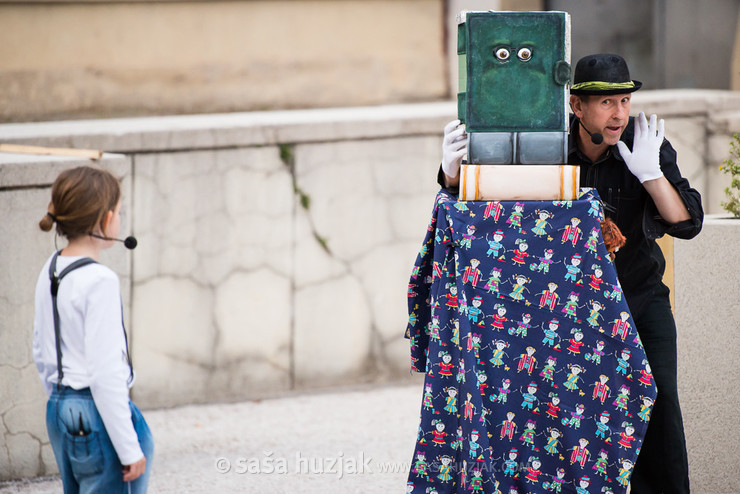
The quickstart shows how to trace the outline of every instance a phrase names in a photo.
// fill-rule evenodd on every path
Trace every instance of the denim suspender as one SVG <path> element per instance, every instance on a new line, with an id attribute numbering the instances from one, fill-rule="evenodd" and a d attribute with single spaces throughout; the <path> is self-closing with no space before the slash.
<path id="1" fill-rule="evenodd" d="M 96 262 L 96 261 L 90 258 L 82 258 L 67 266 L 57 277 L 56 272 L 56 261 L 61 251 L 57 251 L 52 257 L 49 268 L 50 287 L 51 291 L 53 310 L 53 318 L 55 333 L 55 339 L 57 359 L 57 367 L 58 375 L 57 390 L 61 387 L 63 377 L 61 339 L 58 306 L 57 308 L 57 294 L 61 280 L 71 271 Z M 125 328 L 123 324 L 123 310 L 122 313 L 122 323 L 126 348 L 126 355 L 130 371 L 129 383 L 133 378 L 133 370 L 128 347 L 127 336 Z"/>

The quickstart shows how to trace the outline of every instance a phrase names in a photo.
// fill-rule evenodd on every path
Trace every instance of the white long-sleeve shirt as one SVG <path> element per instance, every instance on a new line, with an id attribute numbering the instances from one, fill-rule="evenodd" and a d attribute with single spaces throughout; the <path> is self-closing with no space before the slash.
<path id="1" fill-rule="evenodd" d="M 75 389 L 90 388 L 96 406 L 121 463 L 125 465 L 133 464 L 144 457 L 132 422 L 129 404 L 129 384 L 130 369 L 127 358 L 121 308 L 120 281 L 114 272 L 101 264 L 89 264 L 68 273 L 60 283 L 57 298 L 61 338 L 63 376 L 62 384 Z M 33 354 L 38 371 L 48 396 L 58 381 L 53 309 L 48 272 L 51 256 L 42 269 L 36 285 Z M 56 270 L 57 274 L 73 262 L 82 258 L 58 256 Z"/>

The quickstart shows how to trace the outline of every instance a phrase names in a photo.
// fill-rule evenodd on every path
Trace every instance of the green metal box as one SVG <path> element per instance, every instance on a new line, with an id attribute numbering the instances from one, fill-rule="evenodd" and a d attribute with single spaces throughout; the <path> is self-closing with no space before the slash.
<path id="1" fill-rule="evenodd" d="M 471 136 L 469 156 L 473 163 L 486 164 L 519 163 L 532 164 L 563 163 L 567 139 L 569 107 L 568 86 L 570 79 L 570 16 L 565 12 L 461 12 L 458 18 L 458 41 L 459 69 L 458 116 Z"/>

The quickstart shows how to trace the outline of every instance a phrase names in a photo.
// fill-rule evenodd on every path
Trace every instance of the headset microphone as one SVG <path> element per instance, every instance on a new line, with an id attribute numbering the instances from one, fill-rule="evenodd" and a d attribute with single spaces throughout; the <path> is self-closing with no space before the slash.
<path id="1" fill-rule="evenodd" d="M 104 240 L 113 241 L 117 241 L 122 242 L 127 249 L 132 250 L 138 245 L 137 239 L 133 236 L 129 236 L 124 239 L 112 238 L 98 235 L 91 233 L 89 235 L 96 238 Z"/>
<path id="2" fill-rule="evenodd" d="M 604 139 L 602 134 L 597 132 L 598 133 L 592 133 L 587 129 L 583 125 L 582 120 L 580 123 L 581 126 L 586 132 L 590 137 L 591 141 L 593 144 L 598 145 L 602 143 Z"/>

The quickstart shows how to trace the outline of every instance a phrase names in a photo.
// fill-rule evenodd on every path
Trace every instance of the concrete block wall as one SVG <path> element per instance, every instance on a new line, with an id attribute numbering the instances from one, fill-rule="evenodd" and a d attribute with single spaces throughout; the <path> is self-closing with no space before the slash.
<path id="1" fill-rule="evenodd" d="M 45 417 L 46 397 L 31 356 L 32 346 L 34 291 L 41 267 L 53 251 L 66 245 L 64 241 L 55 242 L 55 234 L 40 231 L 38 223 L 46 212 L 51 193 L 51 185 L 58 174 L 64 169 L 89 163 L 89 160 L 0 153 L 0 237 L 2 244 L 0 251 L 0 389 L 0 479 L 41 475 L 57 472 L 56 466 L 46 432 Z M 131 196 L 131 159 L 125 156 L 107 154 L 97 163 L 122 179 L 123 204 L 121 230 L 126 231 L 131 228 L 130 200 Z M 131 256 L 126 252 L 103 251 L 101 260 L 117 272 L 121 280 L 124 309 L 127 313 L 130 307 L 131 267 Z"/>
<path id="2" fill-rule="evenodd" d="M 133 358 L 139 376 L 133 397 L 145 408 L 221 400 L 236 400 L 352 383 L 397 381 L 408 376 L 408 346 L 404 338 L 408 276 L 425 231 L 437 187 L 435 178 L 440 156 L 442 127 L 455 116 L 455 102 L 426 104 L 296 111 L 0 125 L 0 142 L 90 148 L 127 155 L 105 157 L 104 166 L 114 166 L 124 178 L 129 230 L 140 240 L 133 254 L 120 249 L 106 253 L 130 293 L 127 310 Z M 0 228 L 7 247 L 0 252 L 2 318 L 0 322 L 0 387 L 3 399 L 0 405 L 0 479 L 39 475 L 55 470 L 43 429 L 43 395 L 30 357 L 33 293 L 37 270 L 53 248 L 52 240 L 34 229 L 48 201 L 48 186 L 61 168 L 75 164 L 67 160 L 39 158 L 22 167 L 7 155 L 0 155 Z M 732 115 L 740 111 L 740 94 L 717 91 L 636 92 L 633 111 L 657 112 L 666 119 L 667 134 L 679 152 L 679 166 L 704 196 L 706 210 L 719 212 L 721 177 L 714 173 L 732 132 L 740 130 Z M 698 262 L 699 256 L 676 256 L 676 291 L 689 298 L 697 291 L 690 277 L 678 276 L 681 263 Z M 716 367 L 685 358 L 681 370 L 685 387 L 697 386 L 693 377 Z M 703 312 L 709 325 L 725 332 L 739 325 L 736 315 L 717 323 L 714 311 Z M 688 401 L 687 430 L 701 423 L 703 401 Z M 683 312 L 677 310 L 679 331 L 693 331 Z"/>
<path id="3" fill-rule="evenodd" d="M 712 215 L 705 219 L 702 233 L 690 241 L 675 239 L 674 244 L 675 282 L 675 312 L 678 336 L 679 393 L 682 409 L 689 455 L 689 466 L 692 477 L 692 491 L 710 494 L 740 492 L 740 473 L 736 467 L 736 446 L 740 441 L 740 429 L 737 424 L 740 389 L 740 371 L 737 362 L 740 355 L 740 313 L 737 300 L 740 287 L 737 265 L 740 241 L 740 219 L 730 219 L 723 215 Z"/>

